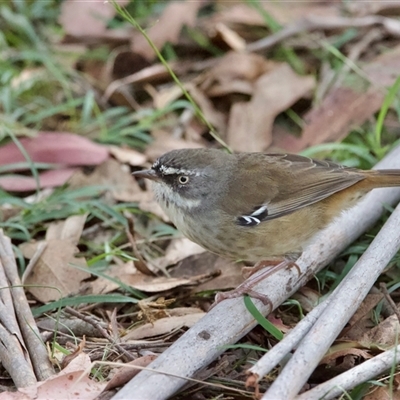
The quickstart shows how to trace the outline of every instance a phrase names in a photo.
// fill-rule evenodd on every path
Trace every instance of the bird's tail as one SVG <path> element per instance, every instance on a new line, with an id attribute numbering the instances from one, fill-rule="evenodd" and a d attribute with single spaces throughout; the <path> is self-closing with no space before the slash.
<path id="1" fill-rule="evenodd" d="M 372 187 L 378 188 L 381 187 L 391 187 L 400 186 L 400 169 L 389 169 L 385 170 L 381 170 L 369 171 L 367 179 L 368 183 L 370 183 Z"/>

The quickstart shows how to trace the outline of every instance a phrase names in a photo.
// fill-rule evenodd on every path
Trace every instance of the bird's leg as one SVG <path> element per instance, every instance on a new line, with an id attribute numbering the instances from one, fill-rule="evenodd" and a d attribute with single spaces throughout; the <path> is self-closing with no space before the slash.
<path id="1" fill-rule="evenodd" d="M 253 266 L 246 266 L 242 268 L 242 274 L 245 279 L 249 278 L 257 272 L 265 268 L 269 267 L 269 271 L 270 270 L 272 266 L 273 268 L 288 260 L 284 259 L 277 259 L 273 260 L 262 260 L 258 262 Z M 287 265 L 290 266 L 295 266 L 300 274 L 300 270 L 297 265 L 293 262 L 294 265 Z"/>
<path id="2" fill-rule="evenodd" d="M 300 269 L 294 261 L 283 259 L 285 260 L 265 261 L 261 261 L 251 268 L 244 268 L 244 272 L 246 275 L 247 280 L 240 285 L 236 289 L 226 292 L 220 292 L 216 294 L 214 306 L 223 300 L 238 297 L 247 294 L 262 301 L 263 304 L 273 306 L 267 295 L 251 290 L 256 284 L 280 270 L 289 267 L 295 267 L 300 274 Z M 258 271 L 265 269 L 258 275 L 252 277 L 253 274 Z"/>

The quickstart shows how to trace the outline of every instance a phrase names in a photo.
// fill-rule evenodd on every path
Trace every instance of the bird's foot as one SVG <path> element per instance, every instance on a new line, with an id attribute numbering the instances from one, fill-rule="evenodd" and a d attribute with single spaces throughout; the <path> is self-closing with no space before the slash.
<path id="1" fill-rule="evenodd" d="M 252 289 L 256 284 L 280 270 L 289 267 L 295 267 L 300 274 L 300 269 L 294 261 L 284 259 L 286 260 L 262 261 L 258 262 L 254 267 L 244 267 L 242 271 L 247 280 L 244 282 L 235 289 L 227 292 L 220 292 L 216 295 L 214 304 L 210 307 L 212 308 L 217 304 L 226 299 L 236 298 L 247 294 L 252 297 L 260 300 L 265 305 L 270 305 L 272 310 L 272 303 L 267 296 Z M 263 270 L 260 274 L 253 276 L 257 271 Z"/>

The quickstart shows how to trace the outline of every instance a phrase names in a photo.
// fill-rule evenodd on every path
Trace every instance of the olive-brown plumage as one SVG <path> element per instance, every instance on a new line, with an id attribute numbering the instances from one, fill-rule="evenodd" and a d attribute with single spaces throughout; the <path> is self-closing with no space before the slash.
<path id="1" fill-rule="evenodd" d="M 252 153 L 230 154 L 218 150 L 204 149 L 184 149 L 169 152 L 160 157 L 150 170 L 135 172 L 135 176 L 153 179 L 156 198 L 168 216 L 183 234 L 206 249 L 225 257 L 253 261 L 292 258 L 302 252 L 305 245 L 336 216 L 353 205 L 366 193 L 374 188 L 400 185 L 400 170 L 365 171 L 341 166 L 330 161 L 319 161 L 297 155 Z"/>

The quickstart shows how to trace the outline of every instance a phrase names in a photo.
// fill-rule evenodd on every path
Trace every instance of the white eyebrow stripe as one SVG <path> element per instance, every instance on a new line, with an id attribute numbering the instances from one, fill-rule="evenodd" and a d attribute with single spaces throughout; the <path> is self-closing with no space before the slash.
<path id="1" fill-rule="evenodd" d="M 182 169 L 171 167 L 167 167 L 163 165 L 162 164 L 159 168 L 160 172 L 164 175 L 176 175 L 180 174 L 185 175 L 190 175 L 199 176 L 200 174 L 201 173 L 192 170 Z"/>

